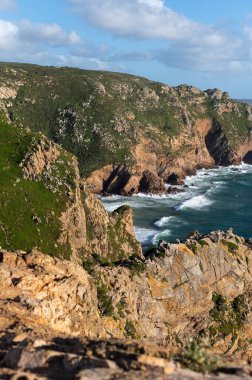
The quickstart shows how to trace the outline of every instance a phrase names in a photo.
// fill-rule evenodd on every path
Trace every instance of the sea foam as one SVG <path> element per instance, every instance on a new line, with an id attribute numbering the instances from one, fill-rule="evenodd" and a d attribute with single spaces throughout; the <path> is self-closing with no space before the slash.
<path id="1" fill-rule="evenodd" d="M 163 217 L 159 220 L 154 223 L 154 225 L 160 228 L 161 228 L 167 225 L 174 217 L 173 216 L 169 216 L 167 217 Z"/>
<path id="2" fill-rule="evenodd" d="M 146 228 L 140 227 L 135 226 L 134 229 L 135 229 L 135 233 L 137 240 L 141 242 L 142 244 L 151 243 L 153 238 L 157 232 L 158 231 Z"/>
<path id="3" fill-rule="evenodd" d="M 185 201 L 180 205 L 177 208 L 177 210 L 188 209 L 186 208 L 195 209 L 201 209 L 212 204 L 213 202 L 204 195 L 197 195 Z"/>

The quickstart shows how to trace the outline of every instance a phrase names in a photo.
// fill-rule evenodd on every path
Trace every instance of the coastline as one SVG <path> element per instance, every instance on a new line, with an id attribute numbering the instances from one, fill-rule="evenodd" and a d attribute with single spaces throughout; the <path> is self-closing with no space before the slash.
<path id="1" fill-rule="evenodd" d="M 113 211 L 121 205 L 126 204 L 133 208 L 133 216 L 136 236 L 141 243 L 144 249 L 151 246 L 156 245 L 159 239 L 163 239 L 170 242 L 178 238 L 182 240 L 190 232 L 194 229 L 193 226 L 196 223 L 195 218 L 202 222 L 203 233 L 207 233 L 211 230 L 218 229 L 218 222 L 222 217 L 223 229 L 233 227 L 232 222 L 232 217 L 224 221 L 225 215 L 222 216 L 217 204 L 219 193 L 221 197 L 223 190 L 227 203 L 235 195 L 228 190 L 228 184 L 232 177 L 237 179 L 238 184 L 240 176 L 252 173 L 252 166 L 248 164 L 243 163 L 240 165 L 231 165 L 227 167 L 222 166 L 209 169 L 201 169 L 197 171 L 195 175 L 190 175 L 185 178 L 185 185 L 178 186 L 185 191 L 175 194 L 147 194 L 139 193 L 128 197 L 117 195 L 106 197 L 99 196 L 108 211 Z M 209 229 L 207 229 L 207 221 L 204 221 L 204 215 L 206 218 L 210 215 L 211 219 L 209 222 Z M 243 231 L 239 228 L 239 235 Z M 237 198 L 232 201 L 237 203 Z M 235 226 L 238 222 L 236 219 Z M 250 210 L 245 210 L 245 213 Z M 190 222 L 192 226 L 190 229 Z"/>

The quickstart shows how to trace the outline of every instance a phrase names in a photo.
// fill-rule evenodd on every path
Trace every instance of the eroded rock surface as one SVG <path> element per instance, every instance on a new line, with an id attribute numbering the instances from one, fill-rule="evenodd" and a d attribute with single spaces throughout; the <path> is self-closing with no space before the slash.
<path id="1" fill-rule="evenodd" d="M 29 253 L 2 251 L 0 268 L 2 281 L 1 297 L 7 308 L 21 307 L 32 315 L 37 315 L 42 322 L 61 331 L 80 335 L 83 331 L 90 336 L 97 336 L 107 335 L 120 338 L 126 336 L 159 340 L 165 339 L 172 340 L 177 338 L 184 339 L 188 336 L 204 336 L 214 344 L 218 343 L 220 352 L 224 352 L 229 348 L 233 338 L 239 333 L 242 344 L 252 333 L 248 327 L 250 319 L 250 306 L 252 251 L 250 243 L 230 232 L 225 233 L 218 231 L 205 236 L 193 236 L 184 243 L 177 244 L 159 243 L 159 247 L 153 252 L 147 252 L 145 258 L 135 255 L 126 260 L 116 261 L 112 264 L 104 258 L 101 262 L 97 257 L 84 259 L 83 266 L 52 258 L 36 251 Z M 221 334 L 221 328 L 212 310 L 216 307 L 215 301 L 220 297 L 228 313 L 221 318 L 226 321 L 225 333 Z M 237 302 L 237 313 L 232 309 Z M 230 330 L 230 324 L 236 328 Z M 246 334 L 242 332 L 246 325 Z M 243 312 L 238 308 L 244 306 Z"/>
<path id="2" fill-rule="evenodd" d="M 185 244 L 170 244 L 160 241 L 154 254 L 146 253 L 146 259 L 129 259 L 112 266 L 94 264 L 89 267 L 90 276 L 80 265 L 50 257 L 37 251 L 26 252 L 0 250 L 0 356 L 1 360 L 0 377 L 4 379 L 100 379 L 147 379 L 158 378 L 166 380 L 183 379 L 249 379 L 252 375 L 250 363 L 252 355 L 251 338 L 251 270 L 252 248 L 250 240 L 246 241 L 229 231 L 225 233 L 218 231 L 205 236 L 195 233 L 188 238 Z M 201 374 L 193 371 L 211 372 L 208 374 Z"/>

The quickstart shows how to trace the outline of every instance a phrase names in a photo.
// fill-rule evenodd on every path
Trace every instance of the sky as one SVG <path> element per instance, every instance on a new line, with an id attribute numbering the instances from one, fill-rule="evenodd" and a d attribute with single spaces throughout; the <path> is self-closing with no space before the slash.
<path id="1" fill-rule="evenodd" d="M 184 83 L 196 86 L 203 90 L 216 87 L 229 92 L 233 98 L 252 98 L 252 0 L 34 0 L 0 0 L 0 61 L 26 62 L 47 65 L 79 67 L 87 69 L 123 72 L 142 76 L 171 85 L 176 85 Z"/>

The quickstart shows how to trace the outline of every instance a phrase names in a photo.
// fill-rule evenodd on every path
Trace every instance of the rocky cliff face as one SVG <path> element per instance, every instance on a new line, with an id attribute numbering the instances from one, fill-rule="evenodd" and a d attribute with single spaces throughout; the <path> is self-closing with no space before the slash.
<path id="1" fill-rule="evenodd" d="M 90 194 L 81 181 L 76 158 L 63 150 L 60 146 L 52 142 L 41 134 L 35 134 L 24 128 L 19 128 L 0 120 L 0 147 L 1 151 L 0 160 L 0 183 L 1 187 L 0 198 L 1 203 L 0 218 L 0 244 L 2 248 L 28 250 L 36 247 L 45 253 L 79 262 L 84 258 L 95 254 L 109 261 L 122 259 L 133 254 L 141 255 L 141 248 L 134 235 L 131 209 L 121 208 L 112 214 L 107 213 L 100 201 Z"/>
<path id="2" fill-rule="evenodd" d="M 86 177 L 89 189 L 93 192 L 131 194 L 142 190 L 142 185 L 147 170 L 155 185 L 160 182 L 159 190 L 154 184 L 154 191 L 164 191 L 164 183 L 175 177 L 181 182 L 186 174 L 194 171 L 198 168 L 219 165 L 239 164 L 244 158 L 249 163 L 252 149 L 251 133 L 252 121 L 252 106 L 230 99 L 228 94 L 217 89 L 202 91 L 194 87 L 184 85 L 173 87 L 124 74 L 107 73 L 63 68 L 47 68 L 30 65 L 1 63 L 0 67 L 1 93 L 1 105 L 9 119 L 19 125 L 29 125 L 35 132 L 39 130 L 77 156 L 82 177 Z M 152 191 L 152 185 L 143 187 L 145 191 Z"/>
<path id="3" fill-rule="evenodd" d="M 174 345 L 193 337 L 208 343 L 215 352 L 235 351 L 238 346 L 242 349 L 242 355 L 250 355 L 249 344 L 252 332 L 250 326 L 252 251 L 250 242 L 231 233 L 216 232 L 206 236 L 192 237 L 184 243 L 176 244 L 161 243 L 155 254 L 149 253 L 145 259 L 134 257 L 111 264 L 96 259 L 90 260 L 85 259 L 82 266 L 50 257 L 36 251 L 30 253 L 1 251 L 0 273 L 3 280 L 1 284 L 1 301 L 3 308 L 9 312 L 15 310 L 28 318 L 36 318 L 37 322 L 63 333 L 93 337 L 108 337 L 165 340 Z"/>
<path id="4" fill-rule="evenodd" d="M 208 378 L 182 368 L 187 367 L 193 370 L 205 372 L 213 371 L 222 379 L 250 378 L 251 342 L 252 337 L 251 324 L 252 247 L 250 239 L 246 241 L 231 232 L 216 231 L 205 236 L 195 233 L 185 243 L 171 244 L 160 241 L 157 250 L 147 252 L 145 259 L 133 257 L 113 264 L 98 261 L 97 257 L 80 265 L 48 256 L 35 250 L 26 253 L 19 251 L 11 252 L 1 249 L 0 254 L 0 350 L 1 364 L 0 375 L 13 379 L 23 376 L 29 379 L 48 377 L 57 379 L 66 376 L 70 379 L 90 379 L 105 378 L 132 379 L 136 378 L 191 379 L 215 378 L 215 374 Z"/>

